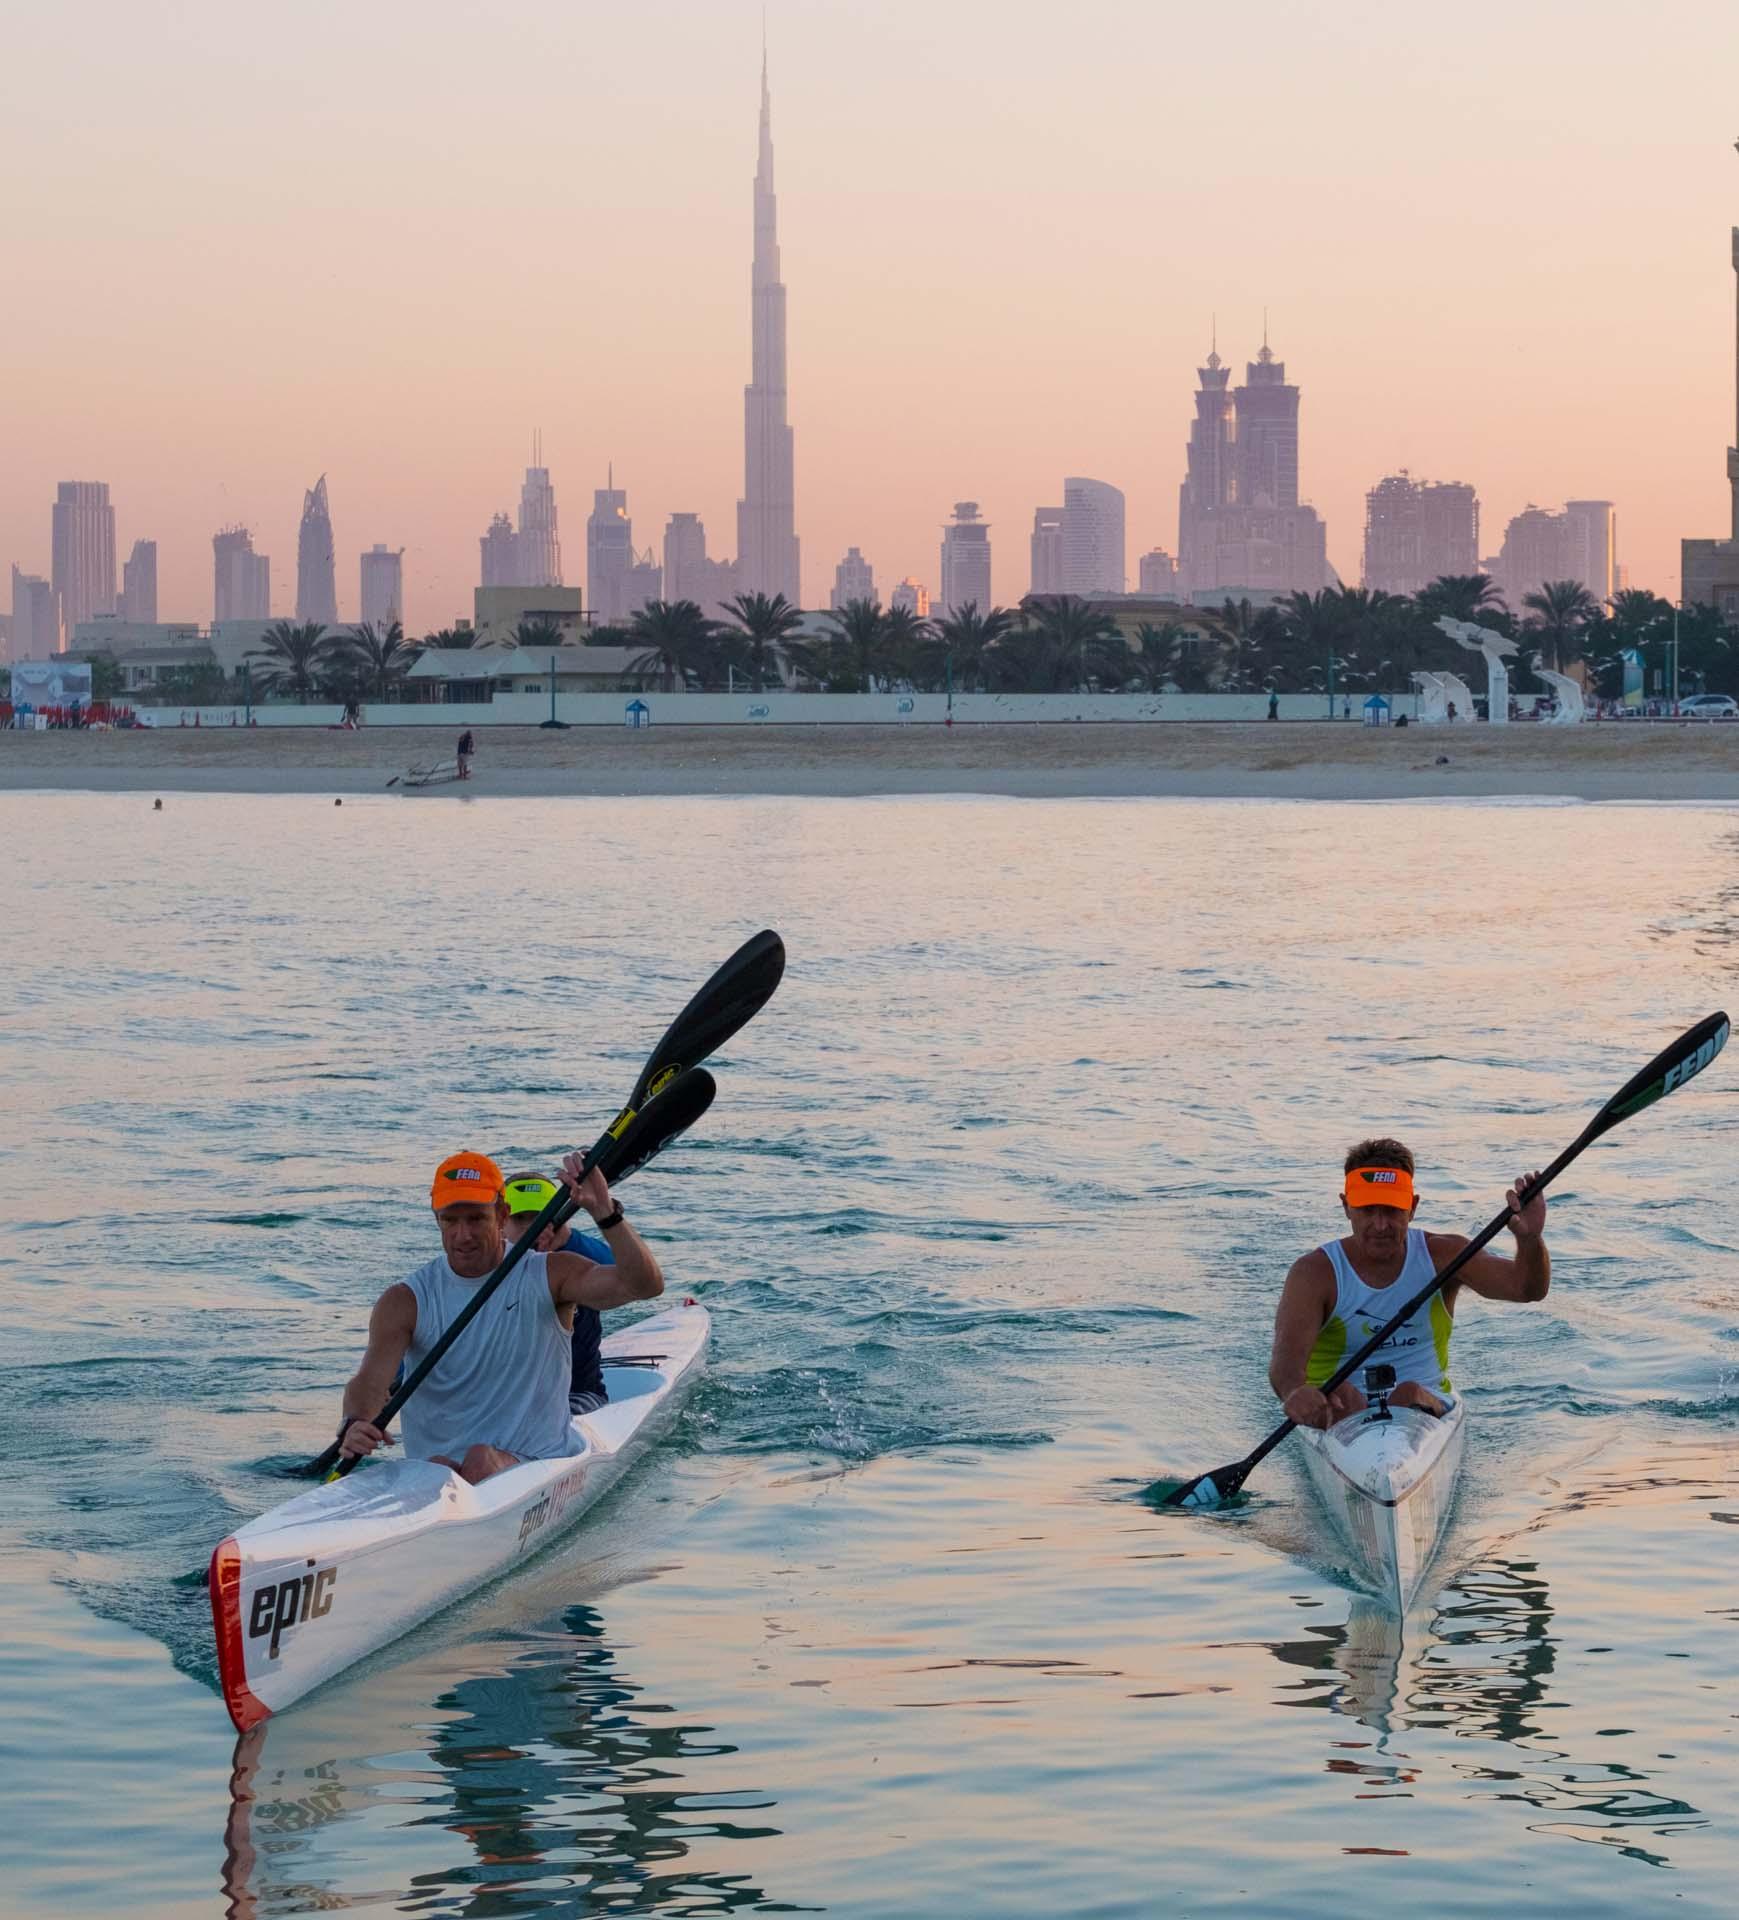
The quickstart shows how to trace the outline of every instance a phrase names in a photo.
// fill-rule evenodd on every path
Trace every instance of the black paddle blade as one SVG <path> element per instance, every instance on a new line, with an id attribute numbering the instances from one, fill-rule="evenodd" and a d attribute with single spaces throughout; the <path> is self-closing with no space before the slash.
<path id="1" fill-rule="evenodd" d="M 775 931 L 765 930 L 746 942 L 720 966 L 673 1021 L 648 1060 L 625 1106 L 631 1111 L 687 1067 L 699 1065 L 752 1018 L 771 998 L 782 978 L 786 959 L 783 941 Z"/>
<path id="2" fill-rule="evenodd" d="M 704 1068 L 690 1068 L 676 1077 L 609 1135 L 595 1162 L 612 1185 L 619 1183 L 644 1165 L 680 1134 L 688 1130 L 709 1108 L 716 1094 L 716 1081 Z"/>
<path id="3" fill-rule="evenodd" d="M 1730 1023 L 1724 1012 L 1716 1012 L 1696 1024 L 1640 1071 L 1603 1107 L 1592 1126 L 1601 1133 L 1658 1101 L 1703 1071 L 1723 1048 L 1730 1034 Z"/>
<path id="4" fill-rule="evenodd" d="M 1199 1478 L 1176 1485 L 1157 1502 L 1160 1506 L 1206 1511 L 1228 1504 L 1238 1495 L 1251 1468 L 1248 1459 L 1212 1470 Z"/>

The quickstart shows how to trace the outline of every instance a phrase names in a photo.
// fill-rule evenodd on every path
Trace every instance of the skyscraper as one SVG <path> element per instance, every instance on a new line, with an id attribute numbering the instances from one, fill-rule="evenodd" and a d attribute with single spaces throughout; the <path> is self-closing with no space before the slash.
<path id="1" fill-rule="evenodd" d="M 745 391 L 745 488 L 738 509 L 737 574 L 743 593 L 783 594 L 793 606 L 800 606 L 799 546 L 794 523 L 794 442 L 787 416 L 786 361 L 786 291 L 780 277 L 768 78 L 764 54 L 757 171 L 754 186 L 754 254 L 752 270 L 752 379 Z"/>
<path id="2" fill-rule="evenodd" d="M 941 582 L 940 603 L 943 614 L 952 614 L 969 604 L 975 604 L 980 614 L 987 612 L 992 604 L 991 555 L 988 524 L 981 519 L 976 501 L 956 502 L 953 521 L 944 527 L 941 551 L 940 578 Z"/>
<path id="3" fill-rule="evenodd" d="M 14 562 L 11 570 L 12 610 L 10 651 L 13 660 L 42 659 L 60 650 L 55 598 L 51 582 L 40 577 L 23 573 Z"/>
<path id="4" fill-rule="evenodd" d="M 914 577 L 906 576 L 894 587 L 890 596 L 890 610 L 906 611 L 911 613 L 921 620 L 927 620 L 930 614 L 931 602 L 928 589 Z"/>
<path id="5" fill-rule="evenodd" d="M 1512 611 L 1521 613 L 1526 594 L 1539 592 L 1548 581 L 1573 580 L 1583 585 L 1602 605 L 1609 600 L 1616 586 L 1615 512 L 1610 501 L 1571 501 L 1561 513 L 1530 505 L 1509 522 L 1495 569 L 1495 579 Z"/>
<path id="6" fill-rule="evenodd" d="M 1186 455 L 1186 476 L 1180 487 L 1178 565 L 1185 592 L 1189 591 L 1195 571 L 1203 570 L 1198 550 L 1203 544 L 1207 515 L 1229 504 L 1235 496 L 1234 466 L 1235 428 L 1229 384 L 1230 374 L 1217 352 L 1217 344 L 1198 373 L 1200 386 L 1195 398 L 1196 416 L 1191 426 Z"/>
<path id="7" fill-rule="evenodd" d="M 1565 504 L 1567 577 L 1579 579 L 1604 608 L 1616 590 L 1616 513 L 1612 502 L 1603 500 L 1569 500 Z"/>
<path id="8" fill-rule="evenodd" d="M 1731 497 L 1730 537 L 1716 539 L 1692 538 L 1681 541 L 1681 593 L 1684 604 L 1714 607 L 1730 619 L 1739 619 L 1739 421 L 1736 421 L 1734 440 L 1726 452 L 1726 468 Z M 1736 279 L 1735 400 L 1739 412 L 1739 226 L 1731 229 L 1731 260 Z"/>
<path id="9" fill-rule="evenodd" d="M 1065 591 L 1078 596 L 1121 595 L 1126 587 L 1126 496 L 1116 487 L 1092 479 L 1076 477 L 1064 481 L 1064 551 Z"/>
<path id="10" fill-rule="evenodd" d="M 306 493 L 298 537 L 298 569 L 296 621 L 330 626 L 337 625 L 334 540 L 325 478 L 323 474 L 313 489 Z"/>
<path id="11" fill-rule="evenodd" d="M 394 622 L 402 625 L 404 604 L 402 563 L 403 549 L 392 550 L 377 542 L 371 549 L 360 556 L 360 586 L 359 609 L 361 623 L 373 626 L 382 635 Z"/>
<path id="12" fill-rule="evenodd" d="M 60 639 L 57 648 L 69 645 L 77 623 L 114 612 L 116 597 L 115 552 L 115 519 L 106 482 L 60 482 L 52 512 L 52 551 L 51 584 Z"/>
<path id="13" fill-rule="evenodd" d="M 1178 580 L 1177 563 L 1164 549 L 1156 547 L 1141 556 L 1138 570 L 1139 590 L 1142 595 L 1168 597 L 1176 595 Z"/>
<path id="14" fill-rule="evenodd" d="M 493 518 L 485 535 L 480 538 L 481 586 L 487 588 L 519 586 L 517 537 L 510 516 L 499 512 Z"/>
<path id="15" fill-rule="evenodd" d="M 1367 493 L 1362 583 L 1368 589 L 1410 596 L 1444 575 L 1468 576 L 1478 572 L 1479 503 L 1473 487 L 1460 483 L 1416 482 L 1406 471 L 1386 477 Z"/>
<path id="16" fill-rule="evenodd" d="M 1215 350 L 1202 369 L 1180 498 L 1178 570 L 1180 594 L 1196 601 L 1226 593 L 1320 591 L 1329 578 L 1325 526 L 1312 508 L 1299 502 L 1299 388 L 1286 383 L 1284 367 L 1265 342 L 1256 360 L 1247 364 L 1246 384 L 1228 394 L 1228 373 Z"/>
<path id="17" fill-rule="evenodd" d="M 662 573 L 663 598 L 668 602 L 693 601 L 711 618 L 725 614 L 727 602 L 739 593 L 749 590 L 740 586 L 738 568 L 731 562 L 707 557 L 705 528 L 698 515 L 690 511 L 671 514 L 664 534 Z"/>
<path id="18" fill-rule="evenodd" d="M 1238 504 L 1295 507 L 1298 503 L 1299 445 L 1298 424 L 1299 388 L 1286 382 L 1284 363 L 1275 359 L 1265 339 L 1257 359 L 1247 364 L 1245 385 L 1234 390 L 1236 494 Z"/>
<path id="19" fill-rule="evenodd" d="M 1121 491 L 1103 482 L 1075 477 L 1064 480 L 1064 506 L 1036 510 L 1031 545 L 1031 594 L 1067 594 L 1085 597 L 1123 593 L 1125 586 L 1125 501 Z"/>
<path id="20" fill-rule="evenodd" d="M 1061 507 L 1035 509 L 1033 530 L 1030 540 L 1030 593 L 1035 594 L 1059 594 L 1067 591 L 1065 583 L 1065 510 Z"/>
<path id="21" fill-rule="evenodd" d="M 835 580 L 830 599 L 830 608 L 836 612 L 854 601 L 875 602 L 877 597 L 872 566 L 864 557 L 858 547 L 852 546 L 836 567 Z"/>
<path id="22" fill-rule="evenodd" d="M 563 584 L 555 498 L 547 467 L 542 464 L 541 434 L 534 435 L 534 464 L 526 470 L 522 491 L 516 553 L 519 577 L 513 584 L 532 587 L 555 586 Z"/>
<path id="23" fill-rule="evenodd" d="M 119 611 L 123 620 L 142 624 L 155 624 L 157 620 L 157 547 L 154 541 L 136 540 L 123 569 L 123 583 Z"/>
<path id="24" fill-rule="evenodd" d="M 240 525 L 222 529 L 214 537 L 214 622 L 269 620 L 269 557 L 254 553 L 250 531 Z"/>
<path id="25" fill-rule="evenodd" d="M 626 491 L 614 489 L 612 468 L 606 489 L 594 490 L 594 508 L 587 522 L 587 598 L 594 621 L 609 624 L 618 623 L 629 615 L 628 582 L 636 558 L 632 543 L 632 523 L 628 513 Z"/>

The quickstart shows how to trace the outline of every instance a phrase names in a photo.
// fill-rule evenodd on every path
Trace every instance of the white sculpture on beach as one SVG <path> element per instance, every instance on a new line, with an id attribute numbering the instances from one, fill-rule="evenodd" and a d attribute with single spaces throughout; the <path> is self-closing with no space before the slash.
<path id="1" fill-rule="evenodd" d="M 1499 633 L 1446 615 L 1436 621 L 1437 628 L 1468 650 L 1483 654 L 1488 668 L 1488 696 L 1487 719 L 1492 724 L 1507 724 L 1509 719 L 1509 684 L 1507 660 L 1518 651 L 1515 641 Z"/>
<path id="2" fill-rule="evenodd" d="M 1533 656 L 1532 668 L 1535 676 L 1551 689 L 1556 701 L 1556 711 L 1545 718 L 1544 724 L 1575 725 L 1586 719 L 1586 706 L 1584 690 L 1578 682 L 1565 675 L 1544 669 L 1539 663 L 1540 656 Z"/>
<path id="3" fill-rule="evenodd" d="M 1442 677 L 1436 673 L 1417 671 L 1411 677 L 1419 690 L 1419 708 L 1417 718 L 1421 724 L 1439 724 L 1447 721 L 1447 694 L 1442 684 Z"/>

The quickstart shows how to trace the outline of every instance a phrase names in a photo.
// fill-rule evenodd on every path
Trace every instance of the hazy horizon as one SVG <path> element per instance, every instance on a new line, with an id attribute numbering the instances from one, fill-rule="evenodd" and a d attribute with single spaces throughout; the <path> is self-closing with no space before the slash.
<path id="1" fill-rule="evenodd" d="M 937 589 L 940 530 L 955 500 L 976 498 L 992 527 L 999 601 L 1025 591 L 1030 520 L 1073 473 L 1106 479 L 1128 495 L 1128 578 L 1149 546 L 1171 549 L 1195 379 L 1217 313 L 1219 352 L 1239 370 L 1269 336 L 1301 391 L 1301 492 L 1327 519 L 1331 562 L 1358 581 L 1365 489 L 1397 469 L 1478 487 L 1484 554 L 1523 505 L 1612 498 L 1631 584 L 1676 593 L 1679 538 L 1726 534 L 1735 343 L 1729 230 L 1739 215 L 1731 86 L 1739 13 L 1704 0 L 1654 10 L 1641 36 L 1634 8 L 1472 1 L 1444 28 L 1357 0 L 1333 13 L 1258 0 L 1227 25 L 1181 8 L 1082 0 L 1064 32 L 1034 0 L 869 0 L 850 15 L 773 0 L 768 19 L 805 603 L 822 605 L 847 545 L 864 549 L 883 597 L 908 572 Z M 358 553 L 378 541 L 404 549 L 408 628 L 418 632 L 470 613 L 479 538 L 493 512 L 514 507 L 536 427 L 558 496 L 566 582 L 584 585 L 584 519 L 612 461 L 645 549 L 676 509 L 700 512 L 714 556 L 733 554 L 749 349 L 749 258 L 760 44 L 759 5 L 657 0 L 619 11 L 531 0 L 507 18 L 464 0 L 379 0 L 364 12 L 320 0 L 270 17 L 195 0 L 168 17 L 100 1 L 74 14 L 6 7 L 4 37 L 20 78 L 0 146 L 14 189 L 4 333 L 10 380 L 0 402 L 0 566 L 48 574 L 50 505 L 61 479 L 107 480 L 117 511 L 117 564 L 137 537 L 158 541 L 160 618 L 210 618 L 212 532 L 239 520 L 273 562 L 273 614 L 290 612 L 302 491 L 330 477 L 341 615 L 355 617 Z"/>

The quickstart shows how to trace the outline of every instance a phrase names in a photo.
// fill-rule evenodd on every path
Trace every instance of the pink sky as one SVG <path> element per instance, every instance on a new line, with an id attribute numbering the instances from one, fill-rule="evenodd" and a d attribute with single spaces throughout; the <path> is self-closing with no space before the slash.
<path id="1" fill-rule="evenodd" d="M 1678 538 L 1728 531 L 1723 452 L 1734 429 L 1731 226 L 1739 217 L 1739 9 L 1728 0 L 1465 0 L 1457 7 L 1257 0 L 1230 11 L 1151 0 L 771 0 L 769 15 L 805 600 L 823 605 L 839 555 L 861 545 L 884 593 L 907 572 L 937 586 L 939 530 L 955 499 L 976 497 L 993 526 L 999 599 L 1025 591 L 1030 518 L 1072 472 L 1110 480 L 1129 495 L 1129 573 L 1149 545 L 1172 547 L 1191 395 L 1216 310 L 1222 353 L 1241 369 L 1271 309 L 1271 343 L 1303 390 L 1302 492 L 1325 514 L 1335 566 L 1358 579 L 1364 489 L 1394 469 L 1477 484 L 1487 553 L 1522 505 L 1609 496 L 1633 583 L 1676 592 Z M 273 561 L 273 613 L 290 612 L 301 491 L 329 474 L 343 614 L 355 616 L 359 548 L 403 545 L 413 631 L 468 613 L 487 518 L 514 503 L 535 425 L 559 496 L 567 581 L 584 584 L 584 517 L 612 459 L 644 547 L 678 508 L 702 513 L 714 554 L 731 553 L 739 488 L 760 10 L 738 0 L 520 0 L 304 0 L 294 6 L 84 4 L 8 8 L 0 406 L 0 564 L 49 571 L 49 506 L 61 478 L 110 482 L 123 555 L 136 536 L 159 540 L 162 618 L 210 618 L 212 530 L 241 519 Z"/>

